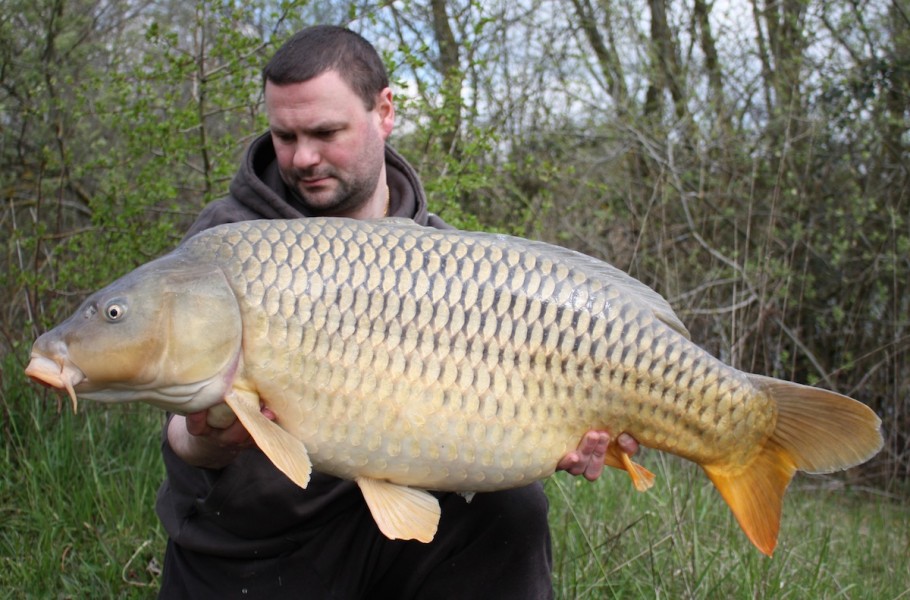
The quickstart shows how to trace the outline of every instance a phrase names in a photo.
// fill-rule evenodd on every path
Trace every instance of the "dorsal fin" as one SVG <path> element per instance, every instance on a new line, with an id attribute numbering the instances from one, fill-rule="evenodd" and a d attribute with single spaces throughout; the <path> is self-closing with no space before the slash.
<path id="1" fill-rule="evenodd" d="M 690 340 L 690 334 L 667 300 L 653 289 L 620 269 L 606 262 L 573 250 L 539 241 L 530 241 L 503 235 L 496 235 L 504 242 L 518 241 L 530 247 L 560 263 L 584 273 L 588 278 L 605 282 L 612 286 L 621 288 L 622 294 L 641 306 L 648 307 L 656 318 Z"/>
<path id="2" fill-rule="evenodd" d="M 478 231 L 450 230 L 429 229 L 428 235 L 455 236 L 468 240 L 475 240 L 480 243 L 528 250 L 585 274 L 588 279 L 604 282 L 611 286 L 620 288 L 623 295 L 642 307 L 648 308 L 656 318 L 688 339 L 690 335 L 685 326 L 675 313 L 667 300 L 654 290 L 625 272 L 606 262 L 576 251 L 545 242 L 525 239 L 509 235 Z M 417 229 L 426 230 L 429 228 L 416 224 L 413 220 L 397 217 L 390 217 L 367 222 L 372 226 L 394 229 Z"/>

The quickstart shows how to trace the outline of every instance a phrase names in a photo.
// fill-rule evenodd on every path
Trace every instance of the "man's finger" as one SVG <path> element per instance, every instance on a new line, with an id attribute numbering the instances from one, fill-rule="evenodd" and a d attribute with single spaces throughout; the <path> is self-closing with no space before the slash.
<path id="1" fill-rule="evenodd" d="M 565 455 L 558 463 L 556 469 L 565 471 L 573 475 L 579 475 L 584 469 L 584 465 L 582 462 L 578 452 L 574 451 Z"/>
<path id="2" fill-rule="evenodd" d="M 622 433 L 617 439 L 617 443 L 622 451 L 631 456 L 638 452 L 639 446 L 638 442 L 630 435 L 626 433 Z"/>
<path id="3" fill-rule="evenodd" d="M 586 463 L 584 471 L 584 477 L 590 481 L 596 480 L 602 473 L 604 466 L 604 458 L 609 444 L 610 438 L 609 433 L 602 432 L 590 432 L 584 437 L 592 442 L 590 454 Z"/>
<path id="4" fill-rule="evenodd" d="M 205 434 L 208 431 L 209 427 L 207 423 L 207 415 L 206 411 L 200 411 L 202 412 L 190 413 L 185 416 L 185 422 L 187 431 L 192 435 L 197 436 Z"/>

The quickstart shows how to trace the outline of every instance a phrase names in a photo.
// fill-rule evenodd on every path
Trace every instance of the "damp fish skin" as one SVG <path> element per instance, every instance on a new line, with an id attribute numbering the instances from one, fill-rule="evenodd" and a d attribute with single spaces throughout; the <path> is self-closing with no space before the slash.
<path id="1" fill-rule="evenodd" d="M 357 481 L 381 530 L 389 537 L 429 541 L 435 533 L 440 507 L 428 490 L 483 492 L 520 486 L 552 475 L 558 462 L 590 429 L 632 434 L 641 444 L 699 463 L 725 499 L 751 542 L 769 556 L 777 543 L 782 496 L 795 471 L 830 472 L 865 462 L 881 448 L 880 419 L 866 406 L 840 394 L 742 372 L 717 360 L 694 343 L 668 303 L 653 290 L 605 262 L 557 246 L 503 235 L 428 229 L 405 220 L 361 221 L 333 218 L 241 222 L 207 230 L 90 296 L 71 318 L 35 341 L 27 375 L 78 398 L 108 402 L 144 401 L 183 414 L 226 403 L 230 410 L 212 409 L 210 418 L 239 418 L 268 457 L 295 482 L 306 488 L 311 468 Z M 605 464 L 627 470 L 638 490 L 649 488 L 654 476 L 613 445 Z M 273 422 L 261 415 L 262 404 L 277 416 Z"/>

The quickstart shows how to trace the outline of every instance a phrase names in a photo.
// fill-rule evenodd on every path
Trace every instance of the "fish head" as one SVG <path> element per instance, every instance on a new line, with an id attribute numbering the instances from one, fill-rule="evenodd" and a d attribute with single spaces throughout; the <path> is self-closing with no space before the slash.
<path id="1" fill-rule="evenodd" d="M 75 409 L 77 397 L 106 402 L 145 401 L 165 409 L 183 413 L 202 410 L 219 402 L 229 388 L 240 360 L 242 327 L 239 305 L 222 271 L 211 263 L 193 261 L 177 252 L 146 264 L 89 296 L 68 319 L 36 339 L 25 374 L 39 383 L 69 393 Z"/>

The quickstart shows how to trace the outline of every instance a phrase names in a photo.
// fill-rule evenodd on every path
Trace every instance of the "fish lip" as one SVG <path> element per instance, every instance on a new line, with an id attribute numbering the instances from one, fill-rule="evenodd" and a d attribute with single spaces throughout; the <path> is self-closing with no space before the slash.
<path id="1" fill-rule="evenodd" d="M 68 393 L 73 403 L 74 413 L 77 408 L 77 399 L 74 388 L 86 379 L 85 374 L 77 367 L 63 357 L 53 358 L 32 352 L 29 363 L 26 367 L 25 373 L 30 379 L 44 386 Z"/>
<path id="2" fill-rule="evenodd" d="M 30 361 L 25 370 L 25 374 L 32 380 L 45 386 L 57 389 L 65 389 L 63 378 L 64 369 L 63 365 L 47 357 L 41 355 L 31 354 Z"/>

